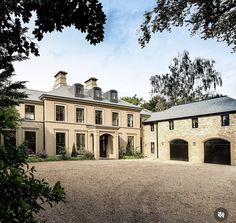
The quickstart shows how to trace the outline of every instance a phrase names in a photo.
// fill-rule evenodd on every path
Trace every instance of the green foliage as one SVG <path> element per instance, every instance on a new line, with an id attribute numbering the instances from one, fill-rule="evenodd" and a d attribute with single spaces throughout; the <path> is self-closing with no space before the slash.
<path id="1" fill-rule="evenodd" d="M 148 101 L 144 102 L 141 106 L 143 109 L 146 109 L 153 112 L 162 111 L 167 109 L 170 108 L 171 104 L 168 102 L 167 101 L 163 96 L 157 95 L 155 96 L 154 96 Z"/>
<path id="2" fill-rule="evenodd" d="M 75 144 L 73 144 L 72 150 L 71 157 L 77 157 L 77 153 Z"/>
<path id="3" fill-rule="evenodd" d="M 119 159 L 139 159 L 143 158 L 143 154 L 139 151 L 135 150 L 133 153 L 133 151 L 129 151 L 119 150 Z"/>
<path id="4" fill-rule="evenodd" d="M 61 160 L 68 160 L 69 158 L 67 154 L 66 149 L 65 147 L 61 147 L 60 149 L 59 156 Z"/>
<path id="5" fill-rule="evenodd" d="M 20 117 L 19 114 L 15 108 L 13 107 L 0 107 L 0 134 L 6 135 L 6 129 L 13 129 L 18 125 L 16 124 L 20 121 Z"/>
<path id="6" fill-rule="evenodd" d="M 229 0 L 222 1 L 218 0 L 203 1 L 201 0 L 158 0 L 153 10 L 149 11 L 144 14 L 144 21 L 141 27 L 142 36 L 139 38 L 139 42 L 143 48 L 149 41 L 151 37 L 151 33 L 161 32 L 166 31 L 170 32 L 172 27 L 175 26 L 176 27 L 187 26 L 191 32 L 191 35 L 200 34 L 202 39 L 210 39 L 215 38 L 219 41 L 224 41 L 236 51 L 236 42 L 235 23 L 236 17 L 235 13 L 236 7 L 235 1 Z"/>
<path id="7" fill-rule="evenodd" d="M 216 89 L 217 86 L 222 86 L 222 81 L 220 73 L 215 70 L 214 65 L 215 61 L 201 58 L 197 58 L 193 61 L 191 60 L 188 52 L 184 50 L 183 54 L 178 55 L 178 57 L 174 58 L 171 65 L 169 67 L 170 73 L 151 76 L 150 80 L 152 87 L 152 93 L 160 95 L 165 98 L 169 106 L 191 102 L 197 100 L 199 100 L 217 96 Z"/>
<path id="8" fill-rule="evenodd" d="M 89 151 L 84 151 L 86 152 L 82 155 L 81 156 L 81 160 L 94 160 L 95 158 L 94 159 L 94 154 L 93 153 Z"/>
<path id="9" fill-rule="evenodd" d="M 44 210 L 45 204 L 53 205 L 53 203 L 57 203 L 65 200 L 65 192 L 58 181 L 52 188 L 48 183 L 43 180 L 35 179 L 34 175 L 35 171 L 36 171 L 34 167 L 30 167 L 26 162 L 28 156 L 25 148 L 23 145 L 18 147 L 8 147 L 0 146 L 0 189 L 1 193 L 0 200 L 0 223 L 17 222 L 23 222 L 27 223 L 36 222 L 35 216 L 39 211 Z"/>
<path id="10" fill-rule="evenodd" d="M 47 158 L 48 156 L 48 154 L 44 151 L 39 151 L 41 152 L 37 152 L 36 155 L 37 157 L 42 158 Z"/>
<path id="11" fill-rule="evenodd" d="M 119 151 L 119 159 L 124 159 L 125 157 L 126 151 L 122 148 L 120 148 Z"/>
<path id="12" fill-rule="evenodd" d="M 144 102 L 143 98 L 141 97 L 142 98 L 138 98 L 136 94 L 134 96 L 130 97 L 129 96 L 121 97 L 121 100 L 123 100 L 134 105 L 139 106 Z"/>

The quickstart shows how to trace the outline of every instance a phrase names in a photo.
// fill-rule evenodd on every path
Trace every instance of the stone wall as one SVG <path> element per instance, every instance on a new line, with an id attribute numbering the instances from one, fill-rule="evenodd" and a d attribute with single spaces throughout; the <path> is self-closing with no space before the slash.
<path id="1" fill-rule="evenodd" d="M 160 160 L 170 160 L 170 142 L 175 139 L 180 139 L 184 140 L 188 142 L 189 154 L 189 161 L 195 163 L 199 163 L 204 162 L 204 142 L 210 139 L 217 138 L 226 140 L 230 142 L 231 150 L 231 164 L 236 166 L 236 114 L 230 114 L 230 126 L 221 126 L 221 115 L 216 115 L 201 117 L 198 118 L 198 128 L 192 128 L 192 118 L 178 120 L 174 120 L 174 129 L 169 131 L 169 121 L 158 122 L 158 140 L 154 141 L 158 144 L 158 150 Z M 156 128 L 154 133 L 150 131 L 150 124 L 146 124 L 144 128 L 145 133 L 144 140 L 146 142 L 145 151 L 145 155 L 148 157 L 153 157 L 150 153 L 150 147 L 147 143 L 155 139 L 155 134 L 157 130 Z"/>

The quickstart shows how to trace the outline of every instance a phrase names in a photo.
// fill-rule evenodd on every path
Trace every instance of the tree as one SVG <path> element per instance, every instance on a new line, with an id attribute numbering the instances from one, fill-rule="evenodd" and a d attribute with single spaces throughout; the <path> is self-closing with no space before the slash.
<path id="1" fill-rule="evenodd" d="M 216 89 L 217 86 L 222 86 L 222 81 L 220 73 L 215 70 L 214 65 L 215 61 L 201 58 L 197 58 L 193 61 L 191 61 L 188 51 L 184 51 L 184 52 L 173 59 L 172 63 L 169 67 L 170 73 L 159 75 L 155 75 L 150 78 L 153 93 L 156 93 L 164 97 L 171 105 L 175 105 L 183 103 L 191 102 L 195 100 L 204 99 L 211 97 L 217 96 Z"/>
<path id="2" fill-rule="evenodd" d="M 143 48 L 148 41 L 149 43 L 151 37 L 151 33 L 155 33 L 159 32 L 168 31 L 170 32 L 173 26 L 178 27 L 185 26 L 189 27 L 192 35 L 200 34 L 203 39 L 208 39 L 215 38 L 219 41 L 225 41 L 229 47 L 230 45 L 235 53 L 236 49 L 236 35 L 235 31 L 236 27 L 236 0 L 211 0 L 207 1 L 197 0 L 158 0 L 153 10 L 149 11 L 144 14 L 144 21 L 140 28 L 142 35 L 139 39 L 139 42 Z"/>
<path id="3" fill-rule="evenodd" d="M 86 34 L 86 39 L 92 44 L 96 44 L 102 41 L 104 37 L 104 26 L 106 18 L 102 10 L 102 5 L 96 0 L 59 0 L 55 1 L 41 0 L 24 0 L 26 1 L 18 0 L 13 1 L 3 0 L 0 3 L 0 103 L 0 133 L 4 133 L 6 137 L 10 138 L 10 131 L 4 131 L 7 129 L 15 130 L 19 120 L 19 115 L 14 107 L 19 104 L 19 100 L 26 98 L 28 96 L 24 93 L 25 85 L 24 81 L 13 82 L 11 78 L 14 74 L 13 62 L 25 60 L 32 54 L 39 57 L 38 47 L 35 40 L 41 41 L 45 33 L 55 31 L 61 31 L 66 27 L 74 26 L 78 30 Z M 52 188 L 48 183 L 43 180 L 37 180 L 34 176 L 34 168 L 29 168 L 27 161 L 27 156 L 25 146 L 23 145 L 17 147 L 10 143 L 0 146 L 0 189 L 1 193 L 0 200 L 0 222 L 37 222 L 35 219 L 35 214 L 44 209 L 42 205 L 46 203 L 52 206 L 53 203 L 57 203 L 65 200 L 65 193 L 59 181 Z M 31 37 L 27 32 L 28 30 L 27 25 L 33 17 L 35 19 L 35 25 Z"/>
<path id="4" fill-rule="evenodd" d="M 0 146 L 0 189 L 1 193 L 0 200 L 0 223 L 6 223 L 10 222 L 15 223 L 21 222 L 28 223 L 37 222 L 35 219 L 35 214 L 42 210 L 46 207 L 42 205 L 49 204 L 51 207 L 53 203 L 57 203 L 61 201 L 65 201 L 65 192 L 58 181 L 52 188 L 48 183 L 43 180 L 39 180 L 34 177 L 35 168 L 33 167 L 30 168 L 26 161 L 28 156 L 24 145 L 17 147 L 12 146 L 8 145 L 9 146 Z"/>
<path id="5" fill-rule="evenodd" d="M 12 62 L 17 61 L 21 61 L 27 59 L 30 53 L 36 56 L 39 56 L 38 45 L 34 42 L 34 39 L 41 41 L 45 33 L 55 31 L 61 31 L 66 27 L 74 26 L 78 30 L 87 34 L 86 39 L 92 44 L 96 44 L 102 41 L 104 37 L 104 26 L 106 18 L 102 10 L 102 5 L 96 0 L 63 0 L 53 1 L 43 0 L 25 1 L 17 0 L 13 1 L 3 0 L 0 3 L 0 55 L 0 89 L 1 91 L 0 96 L 1 106 L 11 106 L 16 104 L 18 100 L 26 96 L 23 91 L 18 91 L 25 88 L 25 82 L 16 82 L 12 83 L 9 79 L 13 76 L 14 70 Z M 36 13 L 35 26 L 30 37 L 27 32 L 28 30 L 27 25 L 33 17 L 33 13 Z"/>
<path id="6" fill-rule="evenodd" d="M 77 157 L 77 153 L 76 148 L 74 143 L 72 149 L 71 157 Z"/>
<path id="7" fill-rule="evenodd" d="M 159 95 L 156 95 L 152 97 L 149 101 L 145 102 L 140 106 L 144 109 L 146 109 L 154 112 L 161 111 L 162 111 L 169 108 L 170 107 L 170 103 L 168 103 L 164 97 Z"/>
<path id="8" fill-rule="evenodd" d="M 138 98 L 136 94 L 135 95 L 131 97 L 129 96 L 121 97 L 121 100 L 123 100 L 134 105 L 139 106 L 144 102 L 143 98 L 142 97 Z"/>

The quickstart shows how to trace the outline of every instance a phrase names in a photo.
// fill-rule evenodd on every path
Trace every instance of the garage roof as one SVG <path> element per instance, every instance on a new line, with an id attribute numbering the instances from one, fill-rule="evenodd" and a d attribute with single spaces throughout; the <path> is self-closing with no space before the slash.
<path id="1" fill-rule="evenodd" d="M 217 98 L 211 99 L 185 104 L 176 106 L 174 106 L 164 111 L 152 113 L 150 117 L 146 120 L 144 121 L 147 122 L 160 121 L 177 119 L 182 118 L 198 116 L 210 115 L 211 114 L 224 113 L 236 111 L 236 100 L 232 98 L 225 96 Z"/>

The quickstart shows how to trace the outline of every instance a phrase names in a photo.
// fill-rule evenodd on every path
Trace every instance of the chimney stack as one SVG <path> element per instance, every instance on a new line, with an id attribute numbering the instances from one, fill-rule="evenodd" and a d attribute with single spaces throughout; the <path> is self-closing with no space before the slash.
<path id="1" fill-rule="evenodd" d="M 95 87 L 97 87 L 97 80 L 99 80 L 93 77 L 92 77 L 86 81 L 85 82 L 85 88 L 89 90 Z"/>
<path id="2" fill-rule="evenodd" d="M 59 71 L 54 77 L 55 77 L 55 80 L 54 89 L 58 88 L 62 86 L 67 86 L 67 83 L 66 78 L 67 72 L 63 71 Z"/>

